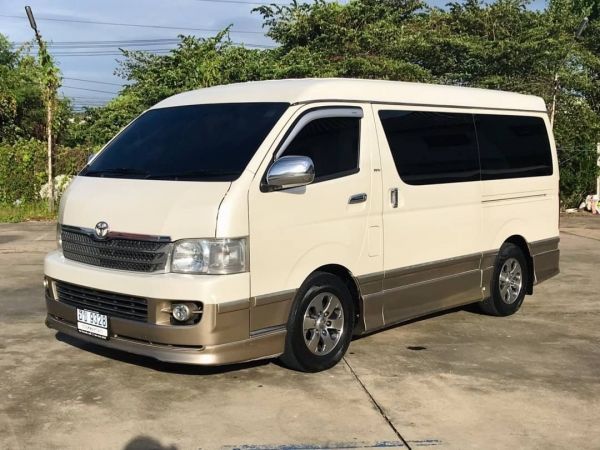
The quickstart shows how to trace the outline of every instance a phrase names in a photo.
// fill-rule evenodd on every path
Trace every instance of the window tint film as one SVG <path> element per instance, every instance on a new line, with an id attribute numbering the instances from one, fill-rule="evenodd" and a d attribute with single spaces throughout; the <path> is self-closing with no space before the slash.
<path id="1" fill-rule="evenodd" d="M 378 112 L 397 170 L 403 182 L 413 185 L 419 185 L 474 181 L 480 179 L 476 137 L 472 114 L 414 111 L 395 111 L 387 110 Z"/>
<path id="2" fill-rule="evenodd" d="M 541 118 L 519 116 L 497 115 L 476 115 L 476 125 L 480 151 L 482 175 L 483 180 L 542 176 L 549 175 L 553 173 L 551 150 L 545 123 Z"/>
<path id="3" fill-rule="evenodd" d="M 348 117 L 334 117 L 317 119 L 307 124 L 293 140 L 281 156 L 308 156 L 313 160 L 315 171 L 315 181 L 351 174 L 358 171 L 359 151 L 359 133 L 360 119 Z"/>
<path id="4" fill-rule="evenodd" d="M 241 103 L 227 104 L 196 105 L 153 109 L 143 114 L 133 122 L 104 149 L 81 174 L 85 176 L 205 181 L 232 181 L 239 177 L 261 143 L 289 105 L 284 103 Z"/>

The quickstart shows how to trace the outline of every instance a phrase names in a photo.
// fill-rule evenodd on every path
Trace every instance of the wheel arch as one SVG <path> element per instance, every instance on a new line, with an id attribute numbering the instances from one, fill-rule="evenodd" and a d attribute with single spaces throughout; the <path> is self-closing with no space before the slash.
<path id="1" fill-rule="evenodd" d="M 533 257 L 532 256 L 530 247 L 527 241 L 523 236 L 519 235 L 512 235 L 506 239 L 502 245 L 509 243 L 513 244 L 520 248 L 524 255 L 527 263 L 528 277 L 526 289 L 526 293 L 531 295 L 533 292 L 533 286 L 535 277 Z"/>
<path id="2" fill-rule="evenodd" d="M 361 293 L 356 279 L 350 270 L 344 266 L 339 264 L 329 264 L 318 267 L 309 276 L 316 272 L 322 272 L 329 273 L 337 277 L 344 282 L 351 294 L 355 310 L 355 328 L 360 322 L 360 317 L 362 317 L 361 300 Z"/>

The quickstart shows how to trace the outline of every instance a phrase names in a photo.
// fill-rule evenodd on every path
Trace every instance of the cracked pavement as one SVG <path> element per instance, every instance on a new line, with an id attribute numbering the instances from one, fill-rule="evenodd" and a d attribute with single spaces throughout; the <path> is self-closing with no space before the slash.
<path id="1" fill-rule="evenodd" d="M 562 218 L 560 275 L 536 287 L 534 296 L 527 297 L 521 310 L 514 317 L 493 319 L 463 308 L 421 319 L 358 339 L 352 343 L 344 361 L 328 372 L 313 374 L 294 373 L 271 361 L 212 368 L 171 365 L 90 345 L 57 334 L 44 326 L 45 313 L 42 285 L 42 258 L 54 245 L 54 223 L 0 224 L 0 374 L 0 448 L 180 449 L 197 448 L 257 449 L 434 447 L 443 449 L 496 448 L 597 448 L 600 431 L 600 295 L 600 218 L 579 216 Z"/>

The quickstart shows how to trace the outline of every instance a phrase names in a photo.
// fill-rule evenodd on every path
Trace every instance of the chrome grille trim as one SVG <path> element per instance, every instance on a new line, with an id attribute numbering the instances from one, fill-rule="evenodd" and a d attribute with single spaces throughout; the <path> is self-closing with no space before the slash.
<path id="1" fill-rule="evenodd" d="M 148 308 L 147 299 L 139 297 L 121 294 L 89 288 L 60 281 L 54 281 L 58 295 L 58 301 L 73 307 L 92 310 L 109 316 L 114 317 L 142 322 L 146 322 L 148 317 Z"/>
<path id="2" fill-rule="evenodd" d="M 114 232 L 110 232 L 106 238 L 98 239 L 95 235 L 94 230 L 66 225 L 62 225 L 61 232 L 63 256 L 68 259 L 86 264 L 112 269 L 141 272 L 165 272 L 171 248 L 171 238 L 164 236 L 154 236 Z"/>

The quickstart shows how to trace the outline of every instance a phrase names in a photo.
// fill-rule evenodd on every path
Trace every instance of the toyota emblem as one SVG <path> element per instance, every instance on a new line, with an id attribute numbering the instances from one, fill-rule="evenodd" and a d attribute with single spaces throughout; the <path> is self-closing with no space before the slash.
<path id="1" fill-rule="evenodd" d="M 109 224 L 103 221 L 99 221 L 96 225 L 94 230 L 95 234 L 98 239 L 105 239 L 107 236 L 109 232 Z"/>

